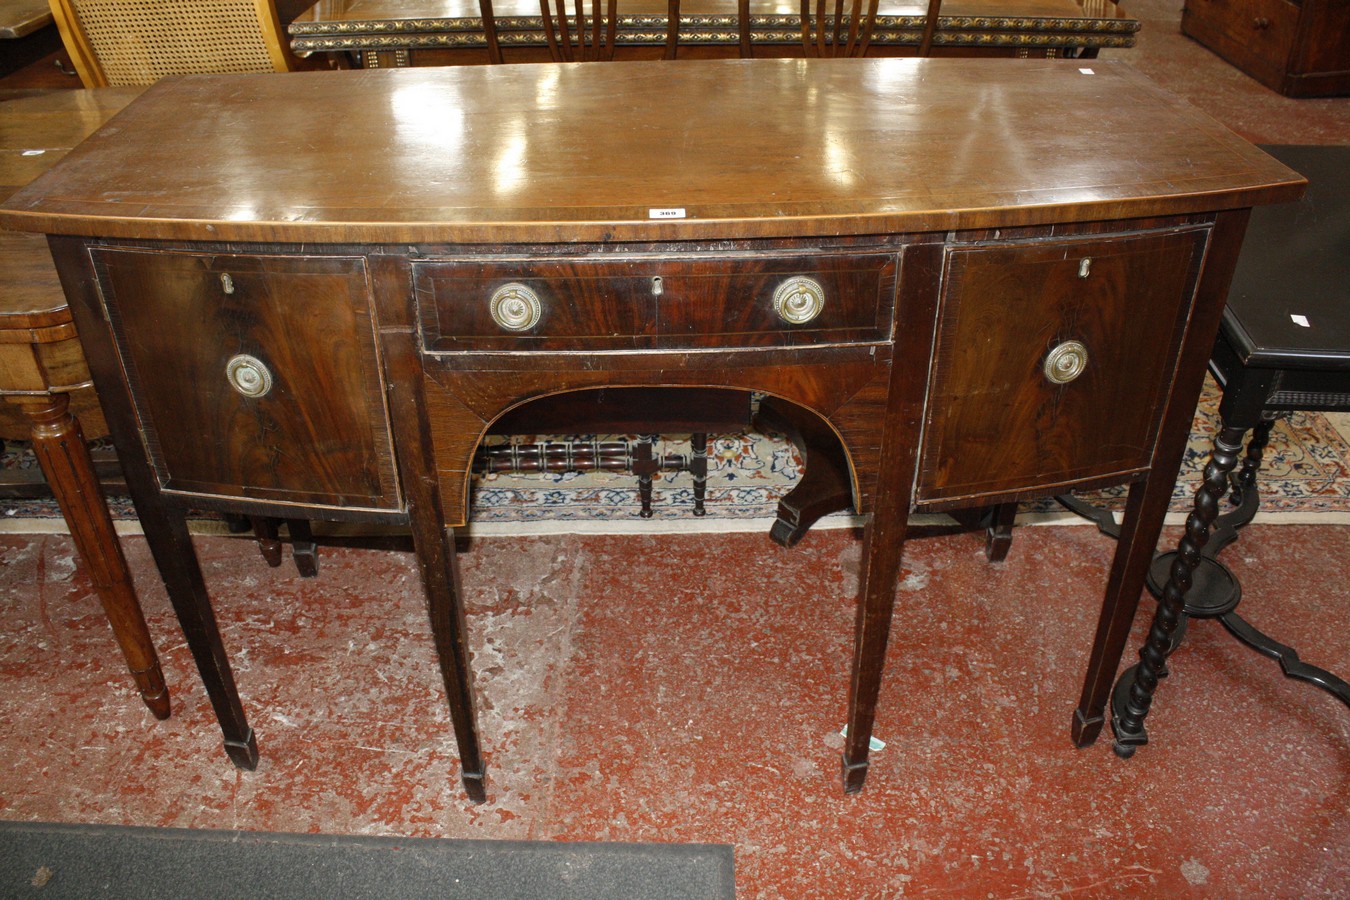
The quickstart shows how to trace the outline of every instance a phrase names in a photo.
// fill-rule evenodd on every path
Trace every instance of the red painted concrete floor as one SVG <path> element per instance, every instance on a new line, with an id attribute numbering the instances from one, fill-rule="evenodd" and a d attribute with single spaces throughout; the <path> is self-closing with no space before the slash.
<path id="1" fill-rule="evenodd" d="M 1019 528 L 1009 561 L 990 566 L 974 534 L 911 542 L 876 728 L 885 741 L 861 796 L 842 796 L 837 768 L 860 545 L 851 532 L 817 532 L 789 551 L 756 534 L 476 539 L 461 556 L 490 774 L 488 804 L 473 807 L 459 794 L 456 760 L 412 556 L 404 549 L 323 548 L 318 580 L 267 567 L 246 539 L 198 538 L 199 550 L 262 756 L 257 772 L 236 771 L 221 750 L 219 733 L 141 538 L 125 541 L 173 694 L 173 718 L 159 723 L 140 705 L 68 539 L 58 536 L 0 537 L 0 818 L 232 829 L 486 838 L 734 843 L 743 896 L 1093 896 L 1301 897 L 1346 895 L 1350 867 L 1350 710 L 1320 690 L 1282 677 L 1276 664 L 1240 646 L 1215 623 L 1194 623 L 1150 718 L 1153 742 L 1127 762 L 1112 755 L 1107 738 L 1085 751 L 1072 748 L 1068 732 L 1112 544 L 1088 526 Z M 1225 555 L 1245 585 L 1244 613 L 1310 660 L 1350 676 L 1349 526 L 1254 526 Z M 1131 647 L 1138 649 L 1147 599 Z"/>

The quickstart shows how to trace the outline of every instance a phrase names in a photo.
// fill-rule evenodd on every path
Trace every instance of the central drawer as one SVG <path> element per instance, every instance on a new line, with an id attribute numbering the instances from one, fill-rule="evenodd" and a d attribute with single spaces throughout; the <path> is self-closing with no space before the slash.
<path id="1" fill-rule="evenodd" d="M 790 346 L 889 341 L 897 267 L 895 252 L 805 255 L 587 258 L 542 260 L 450 259 L 413 263 L 413 275 L 424 348 L 430 352 L 525 350 L 616 350 Z"/>

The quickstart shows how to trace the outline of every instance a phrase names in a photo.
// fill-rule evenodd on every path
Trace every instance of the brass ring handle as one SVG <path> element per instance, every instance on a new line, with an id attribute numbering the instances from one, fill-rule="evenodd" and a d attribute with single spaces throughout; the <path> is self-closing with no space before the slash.
<path id="1" fill-rule="evenodd" d="M 1047 380 L 1055 384 L 1066 384 L 1078 378 L 1086 368 L 1088 361 L 1088 350 L 1084 344 L 1075 340 L 1061 342 L 1049 352 L 1044 363 L 1043 372 Z"/>
<path id="2" fill-rule="evenodd" d="M 794 276 L 787 279 L 778 286 L 774 293 L 772 301 L 774 312 L 784 321 L 790 324 L 803 324 L 812 320 L 823 310 L 826 295 L 822 286 L 816 279 L 805 276 Z"/>
<path id="3" fill-rule="evenodd" d="M 243 396 L 251 398 L 259 398 L 267 394 L 273 386 L 273 377 L 266 365 L 255 357 L 245 354 L 233 356 L 227 363 L 226 370 L 227 380 L 234 389 Z"/>
<path id="4" fill-rule="evenodd" d="M 525 331 L 531 329 L 539 322 L 542 312 L 542 305 L 536 292 L 523 284 L 513 282 L 498 287 L 490 297 L 489 305 L 492 318 L 502 328 L 511 331 Z"/>

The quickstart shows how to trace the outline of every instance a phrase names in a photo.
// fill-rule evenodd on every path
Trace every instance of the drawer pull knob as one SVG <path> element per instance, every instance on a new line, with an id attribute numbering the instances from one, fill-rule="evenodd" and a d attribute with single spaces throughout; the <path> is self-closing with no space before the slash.
<path id="1" fill-rule="evenodd" d="M 242 354 L 232 357 L 228 362 L 226 368 L 227 379 L 232 387 L 243 396 L 251 398 L 258 398 L 267 394 L 273 386 L 273 377 L 266 365 L 261 360 L 249 355 Z"/>
<path id="2" fill-rule="evenodd" d="M 223 292 L 227 295 L 232 295 L 236 289 L 231 275 L 227 273 L 221 273 L 220 278 Z"/>
<path id="3" fill-rule="evenodd" d="M 782 320 L 790 324 L 803 324 L 812 320 L 822 311 L 824 304 L 824 290 L 820 283 L 814 279 L 806 276 L 793 276 L 780 284 L 774 292 L 772 303 L 774 311 Z"/>
<path id="4" fill-rule="evenodd" d="M 517 283 L 508 283 L 496 289 L 490 297 L 490 310 L 493 320 L 502 328 L 512 331 L 525 331 L 534 327 L 540 320 L 542 308 L 538 295 L 527 286 Z"/>
<path id="5" fill-rule="evenodd" d="M 1081 279 L 1085 279 L 1089 277 L 1091 270 L 1092 261 L 1091 257 L 1086 257 L 1079 261 L 1078 276 Z"/>
<path id="6" fill-rule="evenodd" d="M 1088 352 L 1086 346 L 1078 341 L 1070 340 L 1062 343 L 1053 348 L 1047 356 L 1043 369 L 1045 377 L 1054 384 L 1066 384 L 1078 378 L 1085 370 L 1088 360 Z"/>

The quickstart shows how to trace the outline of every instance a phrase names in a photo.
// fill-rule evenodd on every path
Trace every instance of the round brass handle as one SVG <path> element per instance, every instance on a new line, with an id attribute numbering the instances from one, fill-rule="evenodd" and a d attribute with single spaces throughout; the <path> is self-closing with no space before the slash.
<path id="1" fill-rule="evenodd" d="M 251 398 L 258 398 L 267 394 L 273 386 L 273 377 L 266 365 L 255 357 L 245 354 L 233 356 L 227 363 L 226 374 L 229 384 L 241 395 Z"/>
<path id="2" fill-rule="evenodd" d="M 772 302 L 774 311 L 781 319 L 790 324 L 803 324 L 812 320 L 823 310 L 825 299 L 824 289 L 818 281 L 806 276 L 793 276 L 781 283 L 774 292 Z"/>
<path id="3" fill-rule="evenodd" d="M 1066 384 L 1078 378 L 1085 370 L 1088 360 L 1088 352 L 1086 346 L 1078 341 L 1071 340 L 1063 342 L 1052 349 L 1045 360 L 1043 371 L 1046 378 L 1054 384 Z"/>
<path id="4" fill-rule="evenodd" d="M 1253 20 L 1253 26 L 1258 30 L 1262 30 L 1268 28 L 1272 21 L 1266 17 L 1255 17 Z"/>
<path id="5" fill-rule="evenodd" d="M 492 318 L 502 328 L 512 331 L 525 331 L 531 329 L 539 322 L 542 312 L 542 305 L 536 292 L 523 284 L 513 282 L 501 286 L 494 291 L 490 298 L 489 303 Z"/>

